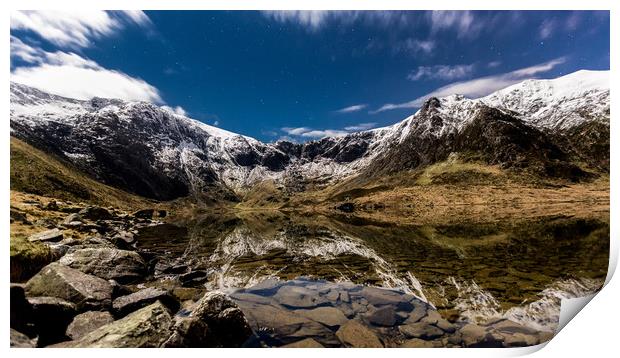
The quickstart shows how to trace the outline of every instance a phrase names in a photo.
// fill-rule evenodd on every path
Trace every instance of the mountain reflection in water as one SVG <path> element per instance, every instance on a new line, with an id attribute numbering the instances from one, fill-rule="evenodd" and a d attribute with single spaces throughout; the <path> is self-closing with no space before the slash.
<path id="1" fill-rule="evenodd" d="M 609 215 L 592 218 L 582 218 L 558 216 L 488 223 L 468 223 L 440 226 L 386 224 L 345 217 L 337 220 L 317 215 L 303 216 L 275 211 L 262 211 L 198 217 L 144 230 L 139 235 L 140 247 L 153 252 L 159 259 L 156 269 L 158 279 L 176 279 L 180 271 L 203 273 L 204 279 L 191 280 L 182 284 L 231 291 L 236 288 L 249 288 L 267 279 L 292 280 L 301 276 L 335 282 L 344 282 L 397 289 L 428 303 L 451 321 L 479 322 L 496 317 L 504 317 L 539 330 L 553 331 L 558 323 L 560 298 L 583 296 L 599 290 L 607 272 L 609 245 Z M 161 243 L 161 232 L 166 232 L 168 240 Z"/>

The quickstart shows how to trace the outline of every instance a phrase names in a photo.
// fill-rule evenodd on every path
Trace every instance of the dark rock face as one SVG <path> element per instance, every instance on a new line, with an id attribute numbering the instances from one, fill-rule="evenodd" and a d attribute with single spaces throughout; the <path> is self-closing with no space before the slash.
<path id="1" fill-rule="evenodd" d="M 34 335 L 34 331 L 31 324 L 32 320 L 32 307 L 26 298 L 23 285 L 15 284 L 10 284 L 10 327 L 20 332 L 30 335 Z"/>
<path id="2" fill-rule="evenodd" d="M 67 327 L 70 323 L 77 312 L 76 306 L 72 303 L 56 297 L 34 297 L 28 299 L 32 307 L 34 321 L 38 335 L 38 346 L 42 347 L 51 344 L 67 340 L 65 333 Z"/>
<path id="3" fill-rule="evenodd" d="M 105 311 L 88 311 L 74 317 L 74 318 L 67 328 L 66 335 L 73 340 L 76 340 L 100 327 L 110 323 L 114 321 L 114 319 L 110 313 Z"/>

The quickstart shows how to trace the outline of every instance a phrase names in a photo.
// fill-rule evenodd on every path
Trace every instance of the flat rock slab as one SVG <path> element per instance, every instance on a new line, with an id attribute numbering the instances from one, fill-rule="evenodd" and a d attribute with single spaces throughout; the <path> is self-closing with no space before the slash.
<path id="1" fill-rule="evenodd" d="M 282 286 L 273 297 L 275 299 L 281 304 L 289 307 L 302 308 L 307 308 L 319 306 L 328 302 L 326 299 L 319 296 L 316 291 L 311 290 L 304 287 L 288 285 L 286 286 Z"/>
<path id="2" fill-rule="evenodd" d="M 369 322 L 374 325 L 390 327 L 395 325 L 397 321 L 398 317 L 395 310 L 393 306 L 384 306 L 371 312 L 367 317 Z"/>
<path id="3" fill-rule="evenodd" d="M 116 298 L 113 302 L 113 308 L 114 312 L 117 317 L 123 317 L 132 312 L 156 302 L 159 301 L 167 307 L 173 313 L 178 311 L 180 304 L 178 300 L 169 292 L 165 290 L 156 288 L 146 288 L 134 293 Z"/>
<path id="4" fill-rule="evenodd" d="M 26 283 L 25 288 L 26 293 L 29 297 L 44 296 L 57 297 L 73 303 L 77 305 L 78 311 L 91 310 L 106 309 L 111 306 L 112 288 L 109 282 L 100 278 L 86 274 L 80 271 L 58 263 L 51 263 L 42 269 L 38 274 L 33 277 Z"/>
<path id="5" fill-rule="evenodd" d="M 53 229 L 45 231 L 32 235 L 28 238 L 28 240 L 33 242 L 37 241 L 44 242 L 58 242 L 62 240 L 63 238 L 63 232 L 60 230 L 56 228 Z"/>
<path id="6" fill-rule="evenodd" d="M 74 318 L 67 328 L 66 335 L 73 340 L 77 340 L 98 328 L 114 321 L 113 315 L 106 311 L 88 311 L 74 317 Z"/>
<path id="7" fill-rule="evenodd" d="M 376 334 L 363 325 L 355 321 L 348 321 L 346 324 L 342 325 L 336 333 L 336 335 L 341 342 L 347 347 L 364 348 L 382 348 L 383 346 Z"/>
<path id="8" fill-rule="evenodd" d="M 343 314 L 341 310 L 333 307 L 318 307 L 318 308 L 307 310 L 302 309 L 294 311 L 294 312 L 314 321 L 318 322 L 327 326 L 333 327 L 341 325 L 348 321 L 347 317 Z"/>
<path id="9" fill-rule="evenodd" d="M 422 339 L 427 340 L 438 338 L 444 335 L 444 331 L 439 328 L 425 322 L 418 322 L 416 323 L 399 326 L 399 331 L 404 335 L 409 338 L 418 338 Z"/>

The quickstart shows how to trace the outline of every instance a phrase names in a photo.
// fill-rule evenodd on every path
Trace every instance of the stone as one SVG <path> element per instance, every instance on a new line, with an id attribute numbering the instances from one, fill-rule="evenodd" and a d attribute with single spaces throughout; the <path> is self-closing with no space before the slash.
<path id="1" fill-rule="evenodd" d="M 51 263 L 45 267 L 36 275 L 29 280 L 25 286 L 25 290 L 28 296 L 48 296 L 60 298 L 73 303 L 77 305 L 78 309 L 82 311 L 87 310 L 108 309 L 111 305 L 112 287 L 107 281 L 71 268 L 58 263 Z"/>
<path id="2" fill-rule="evenodd" d="M 419 321 L 426 316 L 427 316 L 428 312 L 428 311 L 425 305 L 419 304 L 421 305 L 414 305 L 414 309 L 410 312 L 407 318 L 404 323 L 407 324 L 415 323 Z"/>
<path id="3" fill-rule="evenodd" d="M 217 343 L 215 341 L 208 324 L 204 321 L 190 317 L 185 317 L 177 316 L 175 319 L 175 323 L 172 329 L 173 332 L 163 345 L 163 347 L 176 348 L 187 347 L 200 348 L 215 347 Z"/>
<path id="4" fill-rule="evenodd" d="M 435 342 L 414 338 L 403 343 L 400 347 L 401 348 L 433 348 L 438 346 Z"/>
<path id="5" fill-rule="evenodd" d="M 205 321 L 215 335 L 216 346 L 223 347 L 239 347 L 252 335 L 252 331 L 246 318 L 235 302 L 226 295 L 220 292 L 209 292 L 202 297 L 197 303 L 190 316 Z"/>
<path id="6" fill-rule="evenodd" d="M 40 242 L 31 242 L 24 237 L 20 236 L 10 236 L 10 282 L 24 282 L 30 278 L 55 259 L 55 257 L 48 246 Z"/>
<path id="7" fill-rule="evenodd" d="M 143 209 L 135 212 L 132 215 L 137 218 L 146 219 L 152 219 L 154 214 L 154 209 Z"/>
<path id="8" fill-rule="evenodd" d="M 540 343 L 539 342 L 538 337 L 532 335 L 520 333 L 514 333 L 510 334 L 501 334 L 504 338 L 504 347 L 521 347 L 532 346 Z"/>
<path id="9" fill-rule="evenodd" d="M 350 302 L 350 298 L 348 292 L 346 291 L 341 291 L 340 294 L 340 300 L 343 302 L 348 303 Z"/>
<path id="10" fill-rule="evenodd" d="M 32 340 L 26 335 L 12 328 L 10 330 L 10 348 L 36 348 L 36 340 Z"/>
<path id="11" fill-rule="evenodd" d="M 502 343 L 487 333 L 486 328 L 478 325 L 472 324 L 467 324 L 459 330 L 461 335 L 463 344 L 467 347 L 503 347 Z"/>
<path id="12" fill-rule="evenodd" d="M 269 278 L 245 290 L 246 292 L 261 295 L 271 295 L 276 292 L 282 283 L 282 282 L 275 278 Z"/>
<path id="13" fill-rule="evenodd" d="M 27 225 L 30 225 L 31 223 L 27 218 L 27 214 L 25 213 L 20 212 L 16 210 L 10 209 L 10 223 L 16 222 L 20 222 Z"/>
<path id="14" fill-rule="evenodd" d="M 66 335 L 73 340 L 79 339 L 98 328 L 114 321 L 113 315 L 106 311 L 89 311 L 76 315 L 67 328 Z"/>
<path id="15" fill-rule="evenodd" d="M 82 218 L 79 214 L 75 213 L 71 213 L 73 214 L 69 214 L 63 221 L 62 224 L 66 226 L 71 226 L 71 222 L 72 223 L 76 222 L 81 224 L 82 222 Z"/>
<path id="16" fill-rule="evenodd" d="M 110 241 L 117 247 L 121 249 L 126 249 L 131 248 L 131 247 L 136 241 L 135 237 L 132 233 L 125 231 L 120 231 L 113 235 L 110 239 Z"/>
<path id="17" fill-rule="evenodd" d="M 32 242 L 38 241 L 43 242 L 57 242 L 62 240 L 63 238 L 63 233 L 59 228 L 55 228 L 53 229 L 34 234 L 28 237 L 28 240 Z"/>
<path id="18" fill-rule="evenodd" d="M 44 210 L 54 211 L 58 211 L 59 209 L 59 207 L 56 201 L 55 200 L 51 200 L 45 205 L 43 207 Z"/>
<path id="19" fill-rule="evenodd" d="M 398 327 L 399 331 L 408 338 L 418 338 L 426 340 L 431 340 L 440 337 L 444 335 L 444 331 L 436 327 L 425 322 L 421 321 L 421 322 L 414 323 L 406 325 L 402 325 Z"/>
<path id="20" fill-rule="evenodd" d="M 362 348 L 382 348 L 383 346 L 376 334 L 369 329 L 358 322 L 351 320 L 340 327 L 336 333 L 337 338 L 347 347 Z"/>
<path id="21" fill-rule="evenodd" d="M 307 338 L 302 340 L 282 346 L 282 348 L 323 348 L 325 347 L 318 342 L 311 338 Z"/>
<path id="22" fill-rule="evenodd" d="M 456 331 L 456 326 L 448 321 L 448 320 L 441 318 L 435 323 L 435 327 L 436 326 L 441 329 L 445 332 L 450 333 L 452 333 Z"/>
<path id="23" fill-rule="evenodd" d="M 35 221 L 35 225 L 46 227 L 46 228 L 51 229 L 57 226 L 57 221 L 51 218 L 42 218 Z"/>
<path id="24" fill-rule="evenodd" d="M 239 306 L 247 316 L 247 319 L 251 322 L 256 331 L 263 326 L 273 332 L 275 336 L 289 337 L 296 332 L 303 326 L 307 326 L 313 322 L 307 318 L 293 313 L 285 309 L 266 304 L 261 304 L 248 301 L 238 301 Z"/>
<path id="25" fill-rule="evenodd" d="M 520 333 L 528 335 L 535 335 L 539 332 L 532 328 L 527 327 L 507 319 L 503 319 L 495 322 L 488 326 L 489 327 L 502 333 L 510 333 L 508 334 L 516 333 Z"/>
<path id="26" fill-rule="evenodd" d="M 94 275 L 107 280 L 112 278 L 121 284 L 135 282 L 141 280 L 146 274 L 147 269 L 146 264 L 140 255 L 135 252 L 126 250 L 120 250 L 115 248 L 100 247 L 96 248 L 85 248 L 76 250 L 68 253 L 59 260 L 59 263 L 81 271 L 85 273 Z"/>
<path id="27" fill-rule="evenodd" d="M 32 309 L 31 305 L 26 298 L 23 285 L 11 283 L 10 286 L 10 327 L 24 333 L 30 335 L 34 335 L 34 328 L 31 323 L 32 321 Z"/>
<path id="28" fill-rule="evenodd" d="M 341 294 L 337 291 L 338 290 L 332 289 L 325 295 L 325 298 L 329 300 L 329 301 L 336 302 L 338 299 L 340 295 Z"/>
<path id="29" fill-rule="evenodd" d="M 319 296 L 316 292 L 303 287 L 286 285 L 281 287 L 273 297 L 282 305 L 295 308 L 306 308 L 319 306 L 327 303 L 326 299 Z"/>
<path id="30" fill-rule="evenodd" d="M 194 270 L 187 273 L 179 275 L 178 279 L 183 286 L 190 286 L 201 285 L 208 280 L 208 272 L 205 270 Z"/>
<path id="31" fill-rule="evenodd" d="M 159 301 L 132 313 L 121 319 L 100 327 L 79 339 L 65 345 L 65 347 L 120 348 L 154 348 L 161 347 L 170 336 L 172 332 L 173 320 L 166 308 Z"/>
<path id="32" fill-rule="evenodd" d="M 348 321 L 347 317 L 343 314 L 341 310 L 333 307 L 319 307 L 314 309 L 306 310 L 303 309 L 294 311 L 294 312 L 314 321 L 318 322 L 327 326 L 333 327 L 341 325 Z"/>
<path id="33" fill-rule="evenodd" d="M 38 334 L 38 345 L 43 346 L 67 340 L 65 333 L 67 327 L 70 323 L 77 312 L 75 305 L 62 299 L 55 297 L 31 297 L 28 300 L 32 307 L 34 323 Z"/>
<path id="34" fill-rule="evenodd" d="M 127 295 L 119 297 L 114 300 L 112 305 L 114 313 L 117 317 L 122 317 L 136 310 L 149 305 L 157 301 L 159 301 L 173 313 L 177 312 L 180 306 L 178 299 L 172 295 L 169 291 L 157 288 L 146 288 L 137 292 Z"/>
<path id="35" fill-rule="evenodd" d="M 91 220 L 104 220 L 113 218 L 113 215 L 109 211 L 104 208 L 97 206 L 88 206 L 79 211 L 79 215 L 83 218 Z"/>
<path id="36" fill-rule="evenodd" d="M 391 305 L 396 307 L 401 310 L 411 310 L 413 306 L 406 298 L 403 294 L 390 290 L 386 289 L 382 289 L 374 287 L 367 286 L 362 289 L 360 293 L 361 296 L 367 299 L 369 303 L 375 306 Z"/>
<path id="37" fill-rule="evenodd" d="M 390 327 L 395 325 L 397 321 L 397 316 L 395 311 L 392 306 L 384 306 L 372 311 L 367 317 L 368 321 L 372 324 L 380 326 L 385 326 Z"/>

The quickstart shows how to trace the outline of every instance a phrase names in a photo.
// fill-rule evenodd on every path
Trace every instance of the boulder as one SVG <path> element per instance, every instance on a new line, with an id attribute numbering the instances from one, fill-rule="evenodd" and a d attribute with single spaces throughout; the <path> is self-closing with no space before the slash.
<path id="1" fill-rule="evenodd" d="M 28 237 L 28 240 L 32 242 L 38 241 L 43 242 L 57 242 L 62 240 L 63 238 L 63 232 L 57 228 L 52 229 L 35 234 L 34 234 Z"/>
<path id="2" fill-rule="evenodd" d="M 177 312 L 180 306 L 178 299 L 172 295 L 169 291 L 156 288 L 147 288 L 131 294 L 119 297 L 113 301 L 113 308 L 114 312 L 117 317 L 122 317 L 136 310 L 149 305 L 157 301 L 159 301 L 169 309 L 173 313 Z"/>
<path id="3" fill-rule="evenodd" d="M 117 247 L 121 249 L 127 249 L 132 247 L 132 246 L 136 241 L 135 237 L 132 233 L 125 231 L 119 231 L 110 238 L 110 241 Z"/>
<path id="4" fill-rule="evenodd" d="M 33 297 L 28 299 L 32 307 L 34 322 L 38 336 L 38 343 L 39 347 L 63 341 L 68 339 L 65 334 L 66 329 L 77 312 L 76 307 L 73 303 L 67 301 L 56 297 Z"/>
<path id="5" fill-rule="evenodd" d="M 156 348 L 162 346 L 170 335 L 173 321 L 167 309 L 160 302 L 156 302 L 135 312 L 121 319 L 100 327 L 79 339 L 64 345 L 66 347 L 119 348 L 141 348 L 145 347 Z"/>
<path id="6" fill-rule="evenodd" d="M 429 348 L 440 347 L 441 345 L 436 343 L 438 343 L 439 342 L 428 341 L 420 339 L 414 338 L 403 343 L 400 347 L 401 348 Z"/>
<path id="7" fill-rule="evenodd" d="M 146 219 L 152 219 L 154 214 L 154 209 L 143 209 L 135 212 L 132 215 L 137 218 Z"/>
<path id="8" fill-rule="evenodd" d="M 10 327 L 24 333 L 30 335 L 34 335 L 34 328 L 31 323 L 32 321 L 32 307 L 26 298 L 23 285 L 10 283 Z"/>
<path id="9" fill-rule="evenodd" d="M 43 207 L 44 210 L 54 211 L 58 211 L 59 209 L 59 207 L 56 201 L 55 200 L 51 200 L 45 205 Z"/>
<path id="10" fill-rule="evenodd" d="M 79 223 L 81 224 L 83 219 L 82 218 L 78 213 L 71 213 L 73 214 L 69 214 L 63 221 L 62 224 L 66 226 L 71 226 L 73 222 L 74 223 Z"/>
<path id="11" fill-rule="evenodd" d="M 29 280 L 25 286 L 25 290 L 28 296 L 48 296 L 60 298 L 76 304 L 80 311 L 95 309 L 108 309 L 111 305 L 112 287 L 107 281 L 71 268 L 58 263 L 52 263 L 45 267 L 36 275 Z"/>
<path id="12" fill-rule="evenodd" d="M 129 283 L 141 280 L 146 274 L 147 269 L 146 264 L 140 255 L 135 252 L 126 250 L 120 250 L 115 248 L 103 247 L 98 247 L 94 248 L 84 248 L 69 252 L 59 260 L 59 263 L 81 271 L 85 273 L 94 275 L 104 279 L 113 279 L 120 283 Z"/>
<path id="13" fill-rule="evenodd" d="M 472 324 L 467 324 L 459 330 L 461 335 L 463 344 L 467 347 L 501 347 L 503 346 L 502 342 L 498 339 L 500 337 L 495 337 L 487 332 L 486 328 L 478 325 Z"/>
<path id="14" fill-rule="evenodd" d="M 165 344 L 166 347 L 239 347 L 253 334 L 243 313 L 229 297 L 219 292 L 208 292 L 195 305 L 187 317 L 177 317 L 177 321 L 173 328 L 173 332 Z"/>
<path id="15" fill-rule="evenodd" d="M 311 338 L 307 338 L 302 340 L 282 346 L 282 348 L 323 348 L 325 347 L 313 339 Z"/>
<path id="16" fill-rule="evenodd" d="M 104 208 L 97 206 L 88 206 L 79 211 L 79 215 L 83 218 L 91 220 L 102 220 L 111 219 L 113 216 L 109 211 Z"/>
<path id="17" fill-rule="evenodd" d="M 298 310 L 294 311 L 294 312 L 314 321 L 318 322 L 327 326 L 334 327 L 339 326 L 343 324 L 348 321 L 347 317 L 343 314 L 341 310 L 333 307 L 319 307 L 314 309 L 306 310 Z"/>
<path id="18" fill-rule="evenodd" d="M 113 315 L 106 311 L 88 311 L 75 316 L 74 318 L 67 328 L 66 335 L 73 340 L 79 339 L 98 328 L 114 321 Z"/>
<path id="19" fill-rule="evenodd" d="M 367 300 L 371 304 L 375 306 L 391 305 L 396 307 L 401 310 L 405 310 L 409 311 L 414 308 L 412 304 L 409 300 L 407 296 L 402 294 L 402 293 L 386 289 L 383 289 L 374 287 L 366 286 L 361 291 L 359 294 Z"/>
<path id="20" fill-rule="evenodd" d="M 397 321 L 398 316 L 397 316 L 393 306 L 384 306 L 371 312 L 367 317 L 368 321 L 374 325 L 390 327 L 395 325 Z"/>
<path id="21" fill-rule="evenodd" d="M 20 222 L 27 225 L 31 225 L 31 223 L 27 218 L 27 214 L 13 209 L 10 209 L 10 223 L 16 222 Z"/>
<path id="22" fill-rule="evenodd" d="M 376 334 L 366 327 L 358 322 L 351 320 L 340 327 L 336 334 L 337 338 L 342 342 L 342 344 L 348 347 L 361 348 L 382 348 L 383 346 Z"/>
<path id="23" fill-rule="evenodd" d="M 33 340 L 24 334 L 12 328 L 10 330 L 10 348 L 36 348 L 36 340 Z"/>

